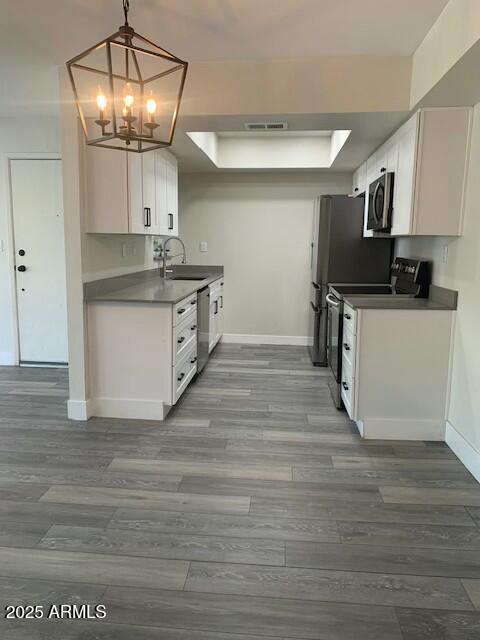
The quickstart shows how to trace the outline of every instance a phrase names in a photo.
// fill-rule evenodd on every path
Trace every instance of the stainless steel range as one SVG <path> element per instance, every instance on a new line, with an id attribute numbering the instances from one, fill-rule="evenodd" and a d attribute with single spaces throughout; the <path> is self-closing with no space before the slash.
<path id="1" fill-rule="evenodd" d="M 358 295 L 362 296 L 382 297 L 391 295 L 424 298 L 428 297 L 429 287 L 431 278 L 429 262 L 421 260 L 397 257 L 391 266 L 392 280 L 391 285 L 381 284 L 340 284 L 330 283 L 326 298 L 328 310 L 327 358 L 331 373 L 329 384 L 333 399 L 337 408 L 342 408 L 341 392 L 340 387 L 342 372 L 342 358 L 343 312 L 343 297 L 347 295 L 352 296 Z"/>

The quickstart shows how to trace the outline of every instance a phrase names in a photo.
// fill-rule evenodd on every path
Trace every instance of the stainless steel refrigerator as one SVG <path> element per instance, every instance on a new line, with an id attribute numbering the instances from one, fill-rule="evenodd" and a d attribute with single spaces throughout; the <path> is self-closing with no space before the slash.
<path id="1" fill-rule="evenodd" d="M 388 283 L 390 279 L 390 270 L 393 240 L 386 238 L 363 238 L 363 225 L 364 200 L 361 196 L 356 198 L 336 196 L 323 196 L 316 199 L 311 247 L 311 273 L 310 320 L 310 336 L 314 344 L 309 348 L 312 361 L 316 366 L 327 366 L 327 347 L 328 313 L 326 299 L 329 283 Z"/>

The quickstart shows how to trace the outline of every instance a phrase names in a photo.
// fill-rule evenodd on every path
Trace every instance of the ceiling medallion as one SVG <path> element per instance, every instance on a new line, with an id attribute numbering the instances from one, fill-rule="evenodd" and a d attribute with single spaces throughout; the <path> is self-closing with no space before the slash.
<path id="1" fill-rule="evenodd" d="M 134 31 L 128 23 L 129 0 L 123 0 L 125 23 L 118 31 L 70 60 L 66 63 L 86 141 L 90 145 L 142 153 L 149 150 L 170 146 L 172 143 L 186 76 L 188 64 Z"/>

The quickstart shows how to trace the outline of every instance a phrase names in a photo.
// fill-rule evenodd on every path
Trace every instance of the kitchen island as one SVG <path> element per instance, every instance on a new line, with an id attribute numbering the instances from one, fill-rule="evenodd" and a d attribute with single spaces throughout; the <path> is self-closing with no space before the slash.
<path id="1" fill-rule="evenodd" d="M 210 294 L 210 335 L 206 336 L 210 351 L 221 337 L 223 329 L 223 267 L 196 267 L 192 265 L 176 265 L 168 279 L 164 280 L 159 270 L 151 270 L 87 283 L 84 288 L 87 320 L 89 369 L 89 392 L 88 410 L 89 416 L 163 420 L 172 406 L 176 403 L 197 372 L 198 343 L 199 337 L 197 303 L 197 292 L 208 287 Z"/>

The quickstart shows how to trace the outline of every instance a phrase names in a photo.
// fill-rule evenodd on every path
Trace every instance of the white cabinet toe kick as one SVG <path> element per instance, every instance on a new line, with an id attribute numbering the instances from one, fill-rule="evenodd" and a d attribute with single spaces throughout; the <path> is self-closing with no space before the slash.
<path id="1" fill-rule="evenodd" d="M 351 419 L 355 421 L 363 438 L 375 439 L 416 440 L 444 440 L 445 436 L 451 341 L 454 318 L 454 310 L 354 309 L 345 303 L 342 345 L 342 369 L 341 392 L 343 402 Z"/>

